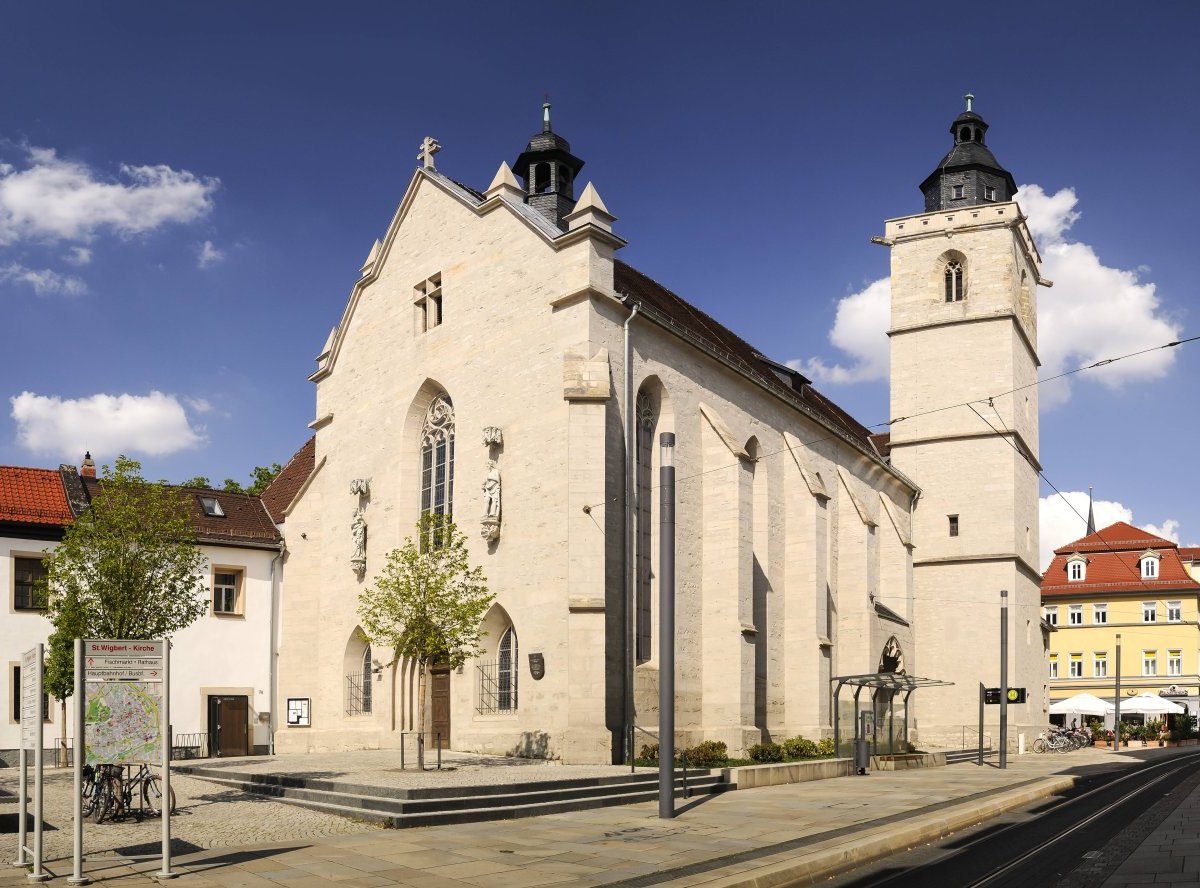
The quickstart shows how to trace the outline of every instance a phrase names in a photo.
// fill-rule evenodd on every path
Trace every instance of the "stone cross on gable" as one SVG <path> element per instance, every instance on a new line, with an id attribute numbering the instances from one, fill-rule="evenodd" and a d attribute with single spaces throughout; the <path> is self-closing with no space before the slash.
<path id="1" fill-rule="evenodd" d="M 441 146 L 435 138 L 426 136 L 422 141 L 417 158 L 423 162 L 423 167 L 427 169 L 435 169 L 433 156 L 441 150 Z"/>

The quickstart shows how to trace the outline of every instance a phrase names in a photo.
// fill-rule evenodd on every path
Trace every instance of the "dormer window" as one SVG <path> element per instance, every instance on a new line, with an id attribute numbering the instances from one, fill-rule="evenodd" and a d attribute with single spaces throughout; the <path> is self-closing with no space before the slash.
<path id="1" fill-rule="evenodd" d="M 964 196 L 964 186 L 960 184 L 952 185 L 953 199 L 962 199 Z"/>
<path id="2" fill-rule="evenodd" d="M 216 497 L 208 496 L 198 496 L 199 502 L 206 516 L 213 517 L 225 517 L 225 513 L 219 501 Z"/>
<path id="3" fill-rule="evenodd" d="M 985 186 L 984 191 L 984 199 L 987 201 L 995 201 L 996 199 L 995 188 L 992 186 Z"/>
<path id="4" fill-rule="evenodd" d="M 1143 554 L 1140 560 L 1140 571 L 1142 579 L 1157 579 L 1159 576 L 1159 561 L 1161 557 L 1157 552 L 1150 550 Z"/>
<path id="5" fill-rule="evenodd" d="M 1087 561 L 1085 556 L 1076 553 L 1068 558 L 1066 567 L 1067 571 L 1067 577 L 1070 582 L 1081 582 L 1085 580 L 1086 576 L 1086 567 Z"/>

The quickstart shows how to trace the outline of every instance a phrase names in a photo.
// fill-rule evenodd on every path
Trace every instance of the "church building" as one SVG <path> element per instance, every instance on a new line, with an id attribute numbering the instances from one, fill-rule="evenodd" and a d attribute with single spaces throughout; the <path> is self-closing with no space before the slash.
<path id="1" fill-rule="evenodd" d="M 1012 735 L 1045 723 L 1046 688 L 1037 563 L 1036 291 L 1040 259 L 1014 196 L 1015 182 L 986 147 L 987 124 L 970 108 L 952 122 L 952 150 L 922 184 L 924 212 L 887 221 L 878 242 L 891 249 L 891 434 L 874 435 L 791 368 L 776 362 L 617 254 L 626 243 L 593 183 L 579 188 L 584 162 L 552 127 L 547 103 L 542 128 L 482 192 L 458 183 L 435 167 L 436 140 L 425 139 L 418 167 L 387 229 L 371 248 L 340 319 L 317 358 L 314 434 L 262 498 L 287 538 L 278 661 L 277 752 L 397 746 L 418 724 L 414 666 L 364 641 L 355 615 L 359 596 L 426 511 L 453 515 L 497 599 L 483 621 L 485 653 L 457 670 L 432 670 L 428 727 L 453 749 L 552 757 L 571 763 L 621 761 L 632 725 L 635 748 L 652 741 L 658 720 L 659 436 L 673 432 L 677 482 L 676 742 L 725 741 L 733 755 L 766 738 L 853 736 L 856 708 L 876 708 L 876 743 L 936 745 L 960 745 L 965 724 L 974 725 L 979 684 L 999 685 L 1000 592 L 1007 590 L 1011 685 L 1027 687 L 1026 703 L 1009 708 Z M 868 681 L 857 702 L 838 679 Z M 954 683 L 911 692 L 917 676 Z M 891 689 L 869 686 L 879 674 L 898 676 Z"/>

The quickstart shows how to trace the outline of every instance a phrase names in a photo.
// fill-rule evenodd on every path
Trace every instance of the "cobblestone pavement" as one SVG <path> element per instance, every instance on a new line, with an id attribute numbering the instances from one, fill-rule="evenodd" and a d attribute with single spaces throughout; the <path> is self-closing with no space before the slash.
<path id="1" fill-rule="evenodd" d="M 512 821 L 460 824 L 405 830 L 378 829 L 232 793 L 222 805 L 223 794 L 182 778 L 180 803 L 196 810 L 175 820 L 179 837 L 199 849 L 190 854 L 182 847 L 174 865 L 187 888 L 343 885 L 425 888 L 522 888 L 555 884 L 579 886 L 723 886 L 790 883 L 780 876 L 804 866 L 819 874 L 825 867 L 894 851 L 962 827 L 953 824 L 985 820 L 993 813 L 1067 788 L 1074 774 L 1138 767 L 1175 750 L 1156 750 L 1137 757 L 1087 749 L 1064 756 L 1014 756 L 1007 771 L 970 765 L 891 772 L 742 791 L 681 801 L 676 820 L 658 820 L 655 803 L 586 810 Z M 158 862 L 135 864 L 88 855 L 88 875 L 96 881 L 148 885 Z M 0 871 L 0 888 L 26 883 L 20 870 Z M 159 824 L 148 822 L 134 840 L 153 843 Z M 69 858 L 48 864 L 57 877 L 70 874 Z M 351 765 L 329 768 L 329 762 L 314 758 L 310 764 L 354 774 Z M 561 776 L 574 776 L 574 768 L 560 767 Z M 9 854 L 15 837 L 4 836 Z"/>
<path id="2" fill-rule="evenodd" d="M 1133 839 L 1144 838 L 1123 861 L 1103 884 L 1103 888 L 1121 888 L 1132 885 L 1159 884 L 1200 884 L 1200 835 L 1196 826 L 1200 821 L 1200 782 L 1193 777 L 1188 795 L 1166 816 L 1148 820 L 1153 829 L 1137 832 L 1129 831 Z"/>
<path id="3" fill-rule="evenodd" d="M 377 826 L 277 802 L 264 797 L 221 788 L 214 784 L 174 774 L 171 783 L 176 796 L 177 813 L 171 820 L 174 854 L 206 849 L 377 831 Z M 84 823 L 84 852 L 89 856 L 108 852 L 123 855 L 157 853 L 161 846 L 161 822 L 154 818 L 139 822 L 131 818 L 123 822 Z M 44 794 L 45 828 L 43 834 L 44 857 L 48 860 L 72 856 L 72 775 L 69 771 L 47 770 Z M 2 807 L 6 813 L 16 811 L 18 776 L 15 769 L 0 772 L 0 787 L 13 792 L 13 799 Z M 17 838 L 11 835 L 14 850 Z"/>

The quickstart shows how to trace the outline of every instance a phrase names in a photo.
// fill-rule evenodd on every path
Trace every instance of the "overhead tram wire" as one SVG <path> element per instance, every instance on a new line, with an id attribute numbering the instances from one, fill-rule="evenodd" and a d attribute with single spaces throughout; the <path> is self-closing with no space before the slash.
<path id="1" fill-rule="evenodd" d="M 1071 510 L 1086 524 L 1086 520 L 1083 516 L 1057 487 L 1034 462 L 1031 456 L 1023 451 L 1010 437 L 1011 431 L 1007 429 L 999 430 L 985 417 L 976 409 L 973 403 L 966 404 L 993 432 L 997 437 L 1003 440 L 1030 465 L 1038 475 Z M 1154 592 L 1146 583 L 1144 579 L 1132 566 L 1120 559 L 1119 554 L 1101 534 L 1096 533 L 1105 547 L 1137 580 L 1139 585 L 1148 593 Z"/>
<path id="2" fill-rule="evenodd" d="M 987 403 L 994 408 L 993 400 L 1082 372 L 1096 369 L 1151 352 L 1200 341 L 1200 334 L 1111 358 L 1106 358 L 1062 373 L 1002 392 L 970 401 L 958 402 L 900 417 L 865 425 L 868 429 L 888 427 L 900 422 L 929 415 L 947 410 L 979 403 Z M 676 485 L 719 471 L 736 467 L 740 462 L 726 464 L 677 478 Z M 623 494 L 582 506 L 586 514 L 593 510 L 623 500 Z M 802 449 L 821 443 L 841 440 L 841 435 L 828 435 L 800 443 Z M 753 462 L 757 463 L 769 457 L 792 452 L 795 448 L 788 446 L 775 451 L 760 454 Z M 1039 475 L 1053 488 L 1048 479 L 1039 471 Z M 649 490 L 658 490 L 658 485 L 654 483 Z M 1062 494 L 1055 488 L 1056 493 Z"/>

